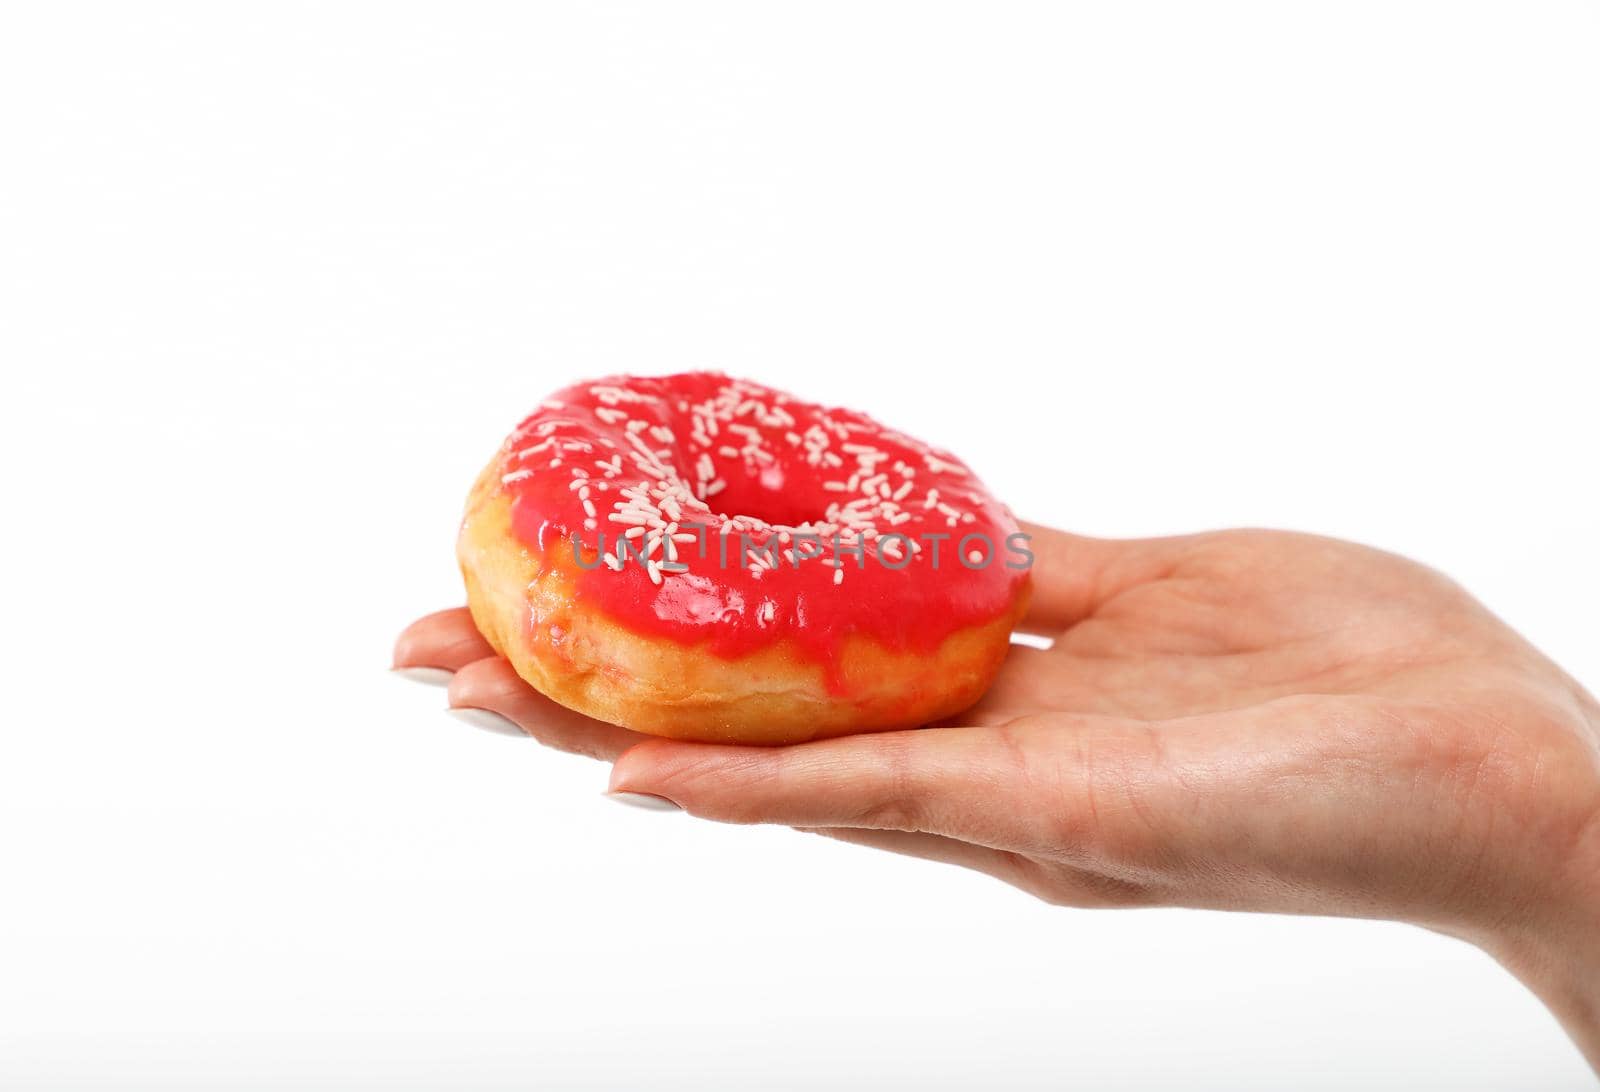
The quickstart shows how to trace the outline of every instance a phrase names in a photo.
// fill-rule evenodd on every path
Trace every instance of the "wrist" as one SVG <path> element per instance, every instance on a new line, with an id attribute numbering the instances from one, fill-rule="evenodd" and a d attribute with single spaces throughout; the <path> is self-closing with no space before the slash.
<path id="1" fill-rule="evenodd" d="M 1600 892 L 1590 891 L 1576 898 L 1548 902 L 1534 921 L 1503 926 L 1471 939 L 1515 976 L 1551 1010 L 1591 1064 L 1600 1072 Z"/>

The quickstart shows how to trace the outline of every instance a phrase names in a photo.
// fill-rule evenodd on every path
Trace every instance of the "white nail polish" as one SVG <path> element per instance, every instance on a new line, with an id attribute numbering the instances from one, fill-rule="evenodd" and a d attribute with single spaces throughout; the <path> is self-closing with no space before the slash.
<path id="1" fill-rule="evenodd" d="M 446 710 L 452 717 L 471 725 L 494 733 L 521 738 L 527 738 L 525 733 L 512 722 L 499 714 L 483 709 L 467 707 L 453 707 Z"/>
<path id="2" fill-rule="evenodd" d="M 396 676 L 427 685 L 441 687 L 447 687 L 454 673 L 443 668 L 421 666 L 391 668 L 392 672 Z"/>
<path id="3" fill-rule="evenodd" d="M 678 804 L 663 797 L 647 794 L 623 791 L 605 792 L 606 797 L 628 806 L 645 810 L 668 812 L 674 812 L 683 810 Z"/>

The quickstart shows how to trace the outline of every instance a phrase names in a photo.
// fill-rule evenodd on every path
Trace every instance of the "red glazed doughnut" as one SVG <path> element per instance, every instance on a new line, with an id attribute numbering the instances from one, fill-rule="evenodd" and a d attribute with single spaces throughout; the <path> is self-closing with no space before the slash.
<path id="1" fill-rule="evenodd" d="M 643 732 L 693 740 L 778 743 L 923 724 L 960 711 L 981 696 L 999 668 L 1028 591 L 1031 555 L 1012 515 L 957 458 L 848 410 L 811 405 L 762 386 L 710 372 L 654 378 L 617 377 L 573 385 L 550 397 L 512 433 L 472 488 L 457 547 L 473 618 L 487 639 L 531 685 L 571 709 Z"/>

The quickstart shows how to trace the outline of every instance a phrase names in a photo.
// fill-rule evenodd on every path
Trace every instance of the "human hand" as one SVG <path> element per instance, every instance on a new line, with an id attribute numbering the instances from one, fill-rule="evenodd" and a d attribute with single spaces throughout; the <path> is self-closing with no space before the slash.
<path id="1" fill-rule="evenodd" d="M 1394 918 L 1457 935 L 1485 947 L 1542 996 L 1600 1067 L 1600 704 L 1452 582 L 1421 565 L 1350 543 L 1282 532 L 1238 531 L 1144 541 L 1096 541 L 1033 526 L 1035 597 L 1024 627 L 1055 639 L 1049 650 L 1015 646 L 992 690 L 956 724 L 770 748 L 685 743 L 646 737 L 556 707 L 523 683 L 477 636 L 464 610 L 427 617 L 403 635 L 395 662 L 452 668 L 451 704 L 499 712 L 545 743 L 614 760 L 611 789 L 659 796 L 707 819 L 787 824 L 843 840 L 985 871 L 1051 902 L 1081 906 L 1168 905 Z"/>

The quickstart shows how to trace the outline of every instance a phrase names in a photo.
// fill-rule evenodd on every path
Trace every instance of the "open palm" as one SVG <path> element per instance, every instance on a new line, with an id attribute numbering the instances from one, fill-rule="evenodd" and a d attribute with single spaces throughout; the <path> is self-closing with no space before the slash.
<path id="1" fill-rule="evenodd" d="M 404 635 L 396 662 L 455 668 L 451 704 L 494 711 L 551 744 L 613 760 L 612 790 L 662 796 L 694 814 L 733 822 L 771 822 L 984 871 L 1051 901 L 1077 905 L 1180 905 L 1399 918 L 1472 938 L 1565 934 L 1600 901 L 1600 707 L 1582 688 L 1448 579 L 1417 563 L 1351 543 L 1283 532 L 1237 531 L 1142 541 L 1093 540 L 1032 526 L 1036 590 L 1025 628 L 1053 639 L 1049 648 L 1015 646 L 993 688 L 978 705 L 948 724 L 771 749 L 654 740 L 559 709 L 529 688 L 477 638 L 464 611 L 429 616 Z"/>

